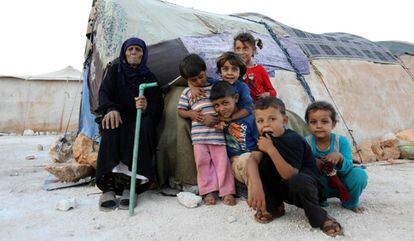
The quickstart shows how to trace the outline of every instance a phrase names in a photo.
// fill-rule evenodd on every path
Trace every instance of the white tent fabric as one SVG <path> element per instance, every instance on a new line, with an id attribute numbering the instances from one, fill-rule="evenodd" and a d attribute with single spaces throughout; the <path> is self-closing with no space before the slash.
<path id="1" fill-rule="evenodd" d="M 81 78 L 82 80 L 81 72 L 69 66 L 67 68 L 51 73 L 34 76 L 23 77 L 5 76 L 0 76 L 0 113 L 0 132 L 22 132 L 26 129 L 31 129 L 35 131 L 53 131 L 60 132 L 64 131 L 69 120 L 68 130 L 75 131 L 78 126 L 81 87 L 82 85 Z"/>

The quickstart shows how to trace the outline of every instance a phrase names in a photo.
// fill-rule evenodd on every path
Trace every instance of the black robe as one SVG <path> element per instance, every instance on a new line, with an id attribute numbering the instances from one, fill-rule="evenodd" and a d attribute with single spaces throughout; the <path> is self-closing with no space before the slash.
<path id="1" fill-rule="evenodd" d="M 98 112 L 102 117 L 109 112 L 113 110 L 119 111 L 123 123 L 118 128 L 112 129 L 102 129 L 101 118 L 96 119 L 101 128 L 101 140 L 97 163 L 96 178 L 97 185 L 101 190 L 105 191 L 105 181 L 104 176 L 112 172 L 113 168 L 122 162 L 131 170 L 132 164 L 136 117 L 137 111 L 134 98 L 139 95 L 139 85 L 142 83 L 157 82 L 156 78 L 151 72 L 136 79 L 130 79 L 118 72 L 118 62 L 106 67 L 108 68 L 99 90 L 99 105 Z M 144 96 L 146 97 L 148 105 L 146 110 L 142 115 L 141 123 L 137 173 L 150 179 L 150 181 L 155 181 L 156 177 L 156 171 L 154 154 L 156 149 L 156 140 L 155 129 L 161 118 L 163 107 L 163 98 L 159 87 L 145 89 Z M 118 193 L 123 190 L 115 190 Z"/>

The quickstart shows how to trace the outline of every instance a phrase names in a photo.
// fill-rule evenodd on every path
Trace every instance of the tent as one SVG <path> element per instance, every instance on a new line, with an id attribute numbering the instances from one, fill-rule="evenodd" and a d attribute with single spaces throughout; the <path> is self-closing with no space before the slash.
<path id="1" fill-rule="evenodd" d="M 97 94 L 105 66 L 118 55 L 122 42 L 129 37 L 137 36 L 145 40 L 149 47 L 149 66 L 164 86 L 169 86 L 165 99 L 166 109 L 160 128 L 161 132 L 157 158 L 160 176 L 171 177 L 183 183 L 194 183 L 194 176 L 189 176 L 186 169 L 191 169 L 192 153 L 187 124 L 180 119 L 174 110 L 178 97 L 185 85 L 178 75 L 178 62 L 187 54 L 193 52 L 202 56 L 206 61 L 210 76 L 215 77 L 214 60 L 221 53 L 232 49 L 233 36 L 239 31 L 248 31 L 263 40 L 264 47 L 255 58 L 257 62 L 265 66 L 271 77 L 271 81 L 288 108 L 302 117 L 307 105 L 314 100 L 326 100 L 334 104 L 341 118 L 336 131 L 351 138 L 356 143 L 365 139 L 377 138 L 385 134 L 414 126 L 414 115 L 407 112 L 408 107 L 414 103 L 414 79 L 412 73 L 413 69 L 404 67 L 400 59 L 382 45 L 352 34 L 340 33 L 314 34 L 290 27 L 260 14 L 248 13 L 229 15 L 220 15 L 186 8 L 159 0 L 142 0 L 138 1 L 116 0 L 96 0 L 93 5 L 90 17 L 86 56 L 85 82 L 88 83 L 88 99 L 83 99 L 82 106 L 91 107 L 81 113 L 81 124 L 87 117 L 92 118 L 98 103 Z M 84 134 L 90 137 L 97 134 L 96 128 L 79 129 Z M 412 66 L 411 60 L 404 60 Z"/>
<path id="2" fill-rule="evenodd" d="M 2 114 L 0 117 L 0 132 L 22 132 L 26 129 L 31 129 L 35 131 L 40 131 L 63 132 L 67 129 L 71 131 L 76 131 L 78 127 L 78 122 L 79 114 L 82 73 L 70 66 L 61 70 L 45 74 L 33 76 L 0 76 L 0 103 L 1 101 L 0 111 Z"/>

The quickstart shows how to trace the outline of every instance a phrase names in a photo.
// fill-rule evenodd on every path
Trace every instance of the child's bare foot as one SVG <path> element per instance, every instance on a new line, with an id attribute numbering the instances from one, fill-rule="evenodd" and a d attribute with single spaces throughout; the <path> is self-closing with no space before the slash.
<path id="1" fill-rule="evenodd" d="M 215 205 L 216 203 L 216 199 L 214 193 L 209 193 L 205 195 L 204 199 L 204 203 L 207 205 Z"/>
<path id="2" fill-rule="evenodd" d="M 236 205 L 236 201 L 233 195 L 231 194 L 227 195 L 226 194 L 223 198 L 223 203 L 226 205 L 232 206 Z"/>
<path id="3" fill-rule="evenodd" d="M 327 235 L 332 237 L 336 237 L 338 235 L 343 235 L 343 230 L 340 224 L 333 218 L 329 216 L 328 216 L 321 228 L 322 231 Z"/>
<path id="4" fill-rule="evenodd" d="M 360 207 L 351 209 L 350 210 L 356 213 L 363 213 L 367 210 L 363 207 Z"/>

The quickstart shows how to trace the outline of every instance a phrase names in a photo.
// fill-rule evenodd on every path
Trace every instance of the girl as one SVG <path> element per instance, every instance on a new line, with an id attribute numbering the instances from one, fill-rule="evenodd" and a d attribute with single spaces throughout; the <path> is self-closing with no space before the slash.
<path id="1" fill-rule="evenodd" d="M 308 106 L 305 115 L 305 119 L 312 134 L 305 138 L 311 147 L 313 154 L 317 160 L 317 166 L 320 167 L 327 163 L 331 163 L 334 169 L 329 178 L 336 172 L 340 182 L 345 186 L 345 190 L 337 189 L 332 189 L 332 181 L 325 175 L 320 178 L 323 185 L 323 198 L 325 199 L 332 197 L 340 197 L 342 202 L 342 206 L 357 213 L 362 213 L 365 209 L 359 205 L 359 198 L 366 186 L 368 177 L 365 171 L 360 168 L 353 167 L 352 160 L 351 146 L 346 137 L 335 134 L 332 131 L 337 123 L 336 112 L 332 105 L 324 101 L 316 101 Z M 344 201 L 344 190 L 349 196 Z"/>
<path id="2" fill-rule="evenodd" d="M 256 46 L 256 41 L 258 47 L 262 50 L 263 45 L 260 39 L 255 40 L 252 34 L 245 32 L 243 32 L 234 37 L 234 51 L 241 56 L 247 68 L 246 75 L 243 77 L 245 82 L 248 86 L 250 90 L 250 94 L 254 101 L 267 96 L 276 96 L 277 94 L 271 83 L 268 75 L 266 71 L 262 65 L 254 64 L 253 63 L 252 59 L 257 51 Z"/>
<path id="3" fill-rule="evenodd" d="M 248 86 L 243 82 L 242 77 L 246 72 L 246 67 L 243 60 L 240 56 L 233 52 L 226 52 L 219 56 L 216 62 L 217 67 L 217 71 L 220 75 L 222 80 L 230 83 L 235 89 L 239 97 L 238 101 L 237 106 L 239 110 L 231 115 L 229 118 L 225 118 L 221 117 L 219 121 L 223 121 L 227 122 L 241 119 L 248 116 L 250 114 L 252 114 L 252 109 L 253 101 L 250 95 L 250 91 Z M 201 98 L 205 96 L 204 91 L 200 88 L 194 86 L 189 82 L 188 84 L 190 88 L 193 98 Z M 221 80 L 209 78 L 207 80 L 210 84 L 214 84 Z"/>

